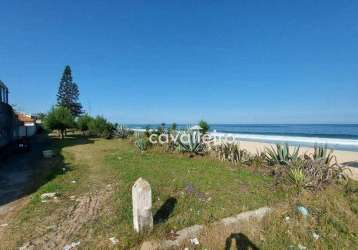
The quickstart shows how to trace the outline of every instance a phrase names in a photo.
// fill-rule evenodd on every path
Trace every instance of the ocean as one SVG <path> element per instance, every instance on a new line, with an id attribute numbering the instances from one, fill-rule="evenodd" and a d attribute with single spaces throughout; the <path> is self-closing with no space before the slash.
<path id="1" fill-rule="evenodd" d="M 242 140 L 255 141 L 274 143 L 288 143 L 291 145 L 314 146 L 315 144 L 326 145 L 330 148 L 336 149 L 358 151 L 358 124 L 210 124 L 210 132 L 215 133 L 218 135 L 232 135 Z M 144 128 L 149 125 L 138 124 L 134 125 L 133 124 L 128 127 L 135 128 Z M 189 125 L 177 124 L 178 129 L 187 128 Z M 150 124 L 149 128 L 157 128 L 160 124 Z M 166 127 L 170 127 L 169 123 Z"/>

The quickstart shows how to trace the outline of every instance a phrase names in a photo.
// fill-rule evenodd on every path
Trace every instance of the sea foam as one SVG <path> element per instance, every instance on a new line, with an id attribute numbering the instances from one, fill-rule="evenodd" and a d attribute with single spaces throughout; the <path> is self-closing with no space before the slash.
<path id="1" fill-rule="evenodd" d="M 352 139 L 342 139 L 330 138 L 312 137 L 292 136 L 270 135 L 253 134 L 233 133 L 211 132 L 210 135 L 216 137 L 224 138 L 227 137 L 231 137 L 240 140 L 258 141 L 273 142 L 284 142 L 296 144 L 310 145 L 319 144 L 331 146 L 339 146 L 350 147 L 358 149 L 358 140 Z"/>

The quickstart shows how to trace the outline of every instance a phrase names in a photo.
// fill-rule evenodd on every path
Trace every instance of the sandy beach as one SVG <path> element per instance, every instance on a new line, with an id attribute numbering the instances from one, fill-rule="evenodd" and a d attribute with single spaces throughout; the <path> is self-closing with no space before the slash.
<path id="1" fill-rule="evenodd" d="M 349 174 L 352 179 L 358 180 L 358 152 L 350 151 L 334 150 L 334 154 L 337 158 L 338 163 L 344 166 L 349 167 L 351 171 L 350 172 Z M 242 148 L 248 150 L 248 152 L 253 153 L 260 152 L 264 151 L 265 147 L 269 147 L 274 144 L 272 144 L 260 142 L 246 141 L 240 141 L 240 144 Z M 301 147 L 300 149 L 301 153 L 308 153 L 313 152 L 313 148 L 305 147 Z"/>

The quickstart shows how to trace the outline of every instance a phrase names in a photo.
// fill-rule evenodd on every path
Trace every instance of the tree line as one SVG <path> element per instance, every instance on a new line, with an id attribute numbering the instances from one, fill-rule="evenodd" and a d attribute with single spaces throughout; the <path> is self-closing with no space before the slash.
<path id="1" fill-rule="evenodd" d="M 68 129 L 77 129 L 81 131 L 85 134 L 103 137 L 111 137 L 117 125 L 111 123 L 101 116 L 93 117 L 85 113 L 79 99 L 80 92 L 77 84 L 73 81 L 72 70 L 68 64 L 65 68 L 61 78 L 57 95 L 57 104 L 51 108 L 51 110 L 44 116 L 44 124 L 47 129 L 59 131 L 61 137 L 63 139 Z"/>

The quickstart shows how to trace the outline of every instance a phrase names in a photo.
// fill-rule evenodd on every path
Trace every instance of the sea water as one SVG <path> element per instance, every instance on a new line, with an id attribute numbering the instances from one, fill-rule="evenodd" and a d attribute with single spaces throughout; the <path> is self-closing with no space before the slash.
<path id="1" fill-rule="evenodd" d="M 222 136 L 232 136 L 240 140 L 264 142 L 275 143 L 287 143 L 291 145 L 312 146 L 316 144 L 322 145 L 326 145 L 330 148 L 346 150 L 358 151 L 358 124 L 209 124 L 211 133 Z M 135 125 L 131 125 L 128 127 L 144 128 L 148 126 L 151 128 L 157 128 L 160 124 L 152 124 L 148 125 L 139 124 Z M 190 127 L 190 126 L 182 124 L 178 124 L 176 128 L 180 129 Z"/>

